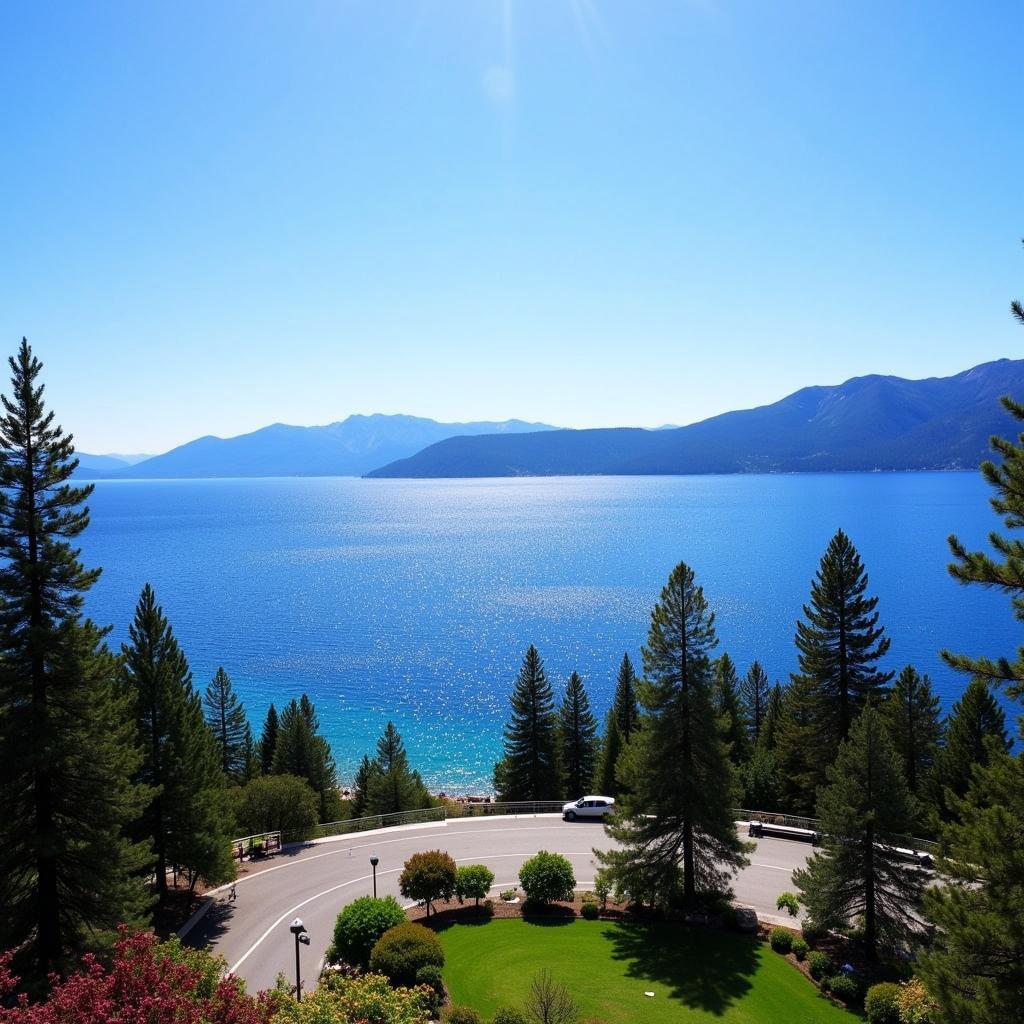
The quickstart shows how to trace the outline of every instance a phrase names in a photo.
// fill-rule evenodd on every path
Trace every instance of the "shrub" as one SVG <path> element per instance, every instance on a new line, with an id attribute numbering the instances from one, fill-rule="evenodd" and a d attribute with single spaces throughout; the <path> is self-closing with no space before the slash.
<path id="1" fill-rule="evenodd" d="M 809 972 L 812 978 L 819 983 L 831 973 L 832 969 L 832 962 L 830 958 L 827 954 L 815 951 L 808 954 L 808 966 Z"/>
<path id="2" fill-rule="evenodd" d="M 865 1014 L 869 1024 L 900 1024 L 898 999 L 900 992 L 900 986 L 890 982 L 884 982 L 871 986 L 867 991 L 864 1004 Z"/>
<path id="3" fill-rule="evenodd" d="M 492 1020 L 492 1024 L 528 1024 L 527 1018 L 522 1011 L 514 1007 L 502 1007 L 497 1010 L 494 1015 Z"/>
<path id="4" fill-rule="evenodd" d="M 455 895 L 457 870 L 454 859 L 448 854 L 438 850 L 414 853 L 405 863 L 399 881 L 400 893 L 407 898 L 425 903 L 428 918 L 430 913 L 432 902 L 436 900 L 450 900 Z"/>
<path id="5" fill-rule="evenodd" d="M 420 924 L 405 922 L 390 929 L 382 935 L 374 946 L 370 956 L 369 966 L 372 971 L 385 975 L 395 985 L 413 986 L 416 982 L 417 973 L 421 968 L 430 965 L 440 968 L 444 966 L 444 953 L 437 935 L 431 930 Z"/>
<path id="6" fill-rule="evenodd" d="M 494 873 L 487 866 L 481 864 L 467 865 L 457 868 L 455 890 L 460 902 L 471 898 L 475 900 L 476 906 L 480 906 L 480 900 L 486 897 L 494 881 Z"/>
<path id="7" fill-rule="evenodd" d="M 804 961 L 808 954 L 809 950 L 809 944 L 801 937 L 797 937 L 792 940 L 791 950 L 798 961 Z"/>
<path id="8" fill-rule="evenodd" d="M 608 900 L 612 893 L 612 885 L 602 868 L 597 874 L 594 885 L 594 891 L 602 910 L 606 909 Z"/>
<path id="9" fill-rule="evenodd" d="M 432 1008 L 430 995 L 426 989 L 393 988 L 386 978 L 378 974 L 347 975 L 331 972 L 316 989 L 304 995 L 301 1002 L 289 999 L 276 1002 L 273 1018 L 274 1024 L 318 1024 L 322 1022 L 363 1021 L 379 1024 L 425 1024 L 431 1019 Z M 228 1020 L 225 1016 L 216 1020 Z"/>
<path id="10" fill-rule="evenodd" d="M 381 898 L 362 897 L 353 901 L 340 912 L 336 920 L 332 945 L 328 951 L 328 959 L 335 962 L 340 960 L 357 967 L 364 968 L 368 965 L 372 949 L 381 936 L 390 929 L 406 920 L 406 915 L 393 896 Z"/>
<path id="11" fill-rule="evenodd" d="M 776 903 L 778 910 L 786 909 L 791 917 L 796 917 L 799 910 L 799 902 L 797 897 L 793 892 L 782 892 L 777 898 Z"/>
<path id="12" fill-rule="evenodd" d="M 291 775 L 267 775 L 255 778 L 237 792 L 236 815 L 241 835 L 252 835 L 269 831 L 280 831 L 284 833 L 309 833 L 318 822 L 319 804 L 317 795 L 305 781 Z"/>
<path id="13" fill-rule="evenodd" d="M 519 881 L 529 901 L 542 904 L 553 901 L 568 901 L 573 899 L 576 882 L 571 864 L 564 856 L 546 851 L 541 851 L 524 863 L 519 872 Z"/>
<path id="14" fill-rule="evenodd" d="M 581 916 L 585 919 L 590 920 L 594 920 L 598 919 L 600 912 L 599 905 L 595 902 L 589 901 L 583 903 L 581 907 Z"/>
<path id="15" fill-rule="evenodd" d="M 781 954 L 787 954 L 792 950 L 793 935 L 786 928 L 776 927 L 770 931 L 769 941 L 772 949 Z"/>
<path id="16" fill-rule="evenodd" d="M 913 978 L 899 986 L 898 1002 L 899 1018 L 900 1024 L 930 1024 L 937 1010 L 937 1006 L 931 998 L 920 980 Z"/>
<path id="17" fill-rule="evenodd" d="M 517 890 L 513 888 L 501 891 L 500 895 L 501 899 L 507 902 L 516 898 L 517 894 Z"/>
<path id="18" fill-rule="evenodd" d="M 476 1010 L 466 1006 L 452 1006 L 447 1010 L 443 1016 L 443 1020 L 448 1024 L 481 1024 L 481 1019 L 480 1015 Z"/>
<path id="19" fill-rule="evenodd" d="M 826 978 L 822 984 L 822 989 L 830 993 L 837 998 L 846 1003 L 855 1002 L 859 996 L 860 986 L 854 978 L 844 974 L 837 974 Z"/>
<path id="20" fill-rule="evenodd" d="M 443 990 L 443 981 L 441 968 L 434 964 L 426 964 L 417 970 L 415 979 L 417 985 L 425 985 L 439 992 Z"/>
<path id="21" fill-rule="evenodd" d="M 827 934 L 827 930 L 806 919 L 801 925 L 801 932 L 803 937 L 810 947 L 814 947 Z"/>

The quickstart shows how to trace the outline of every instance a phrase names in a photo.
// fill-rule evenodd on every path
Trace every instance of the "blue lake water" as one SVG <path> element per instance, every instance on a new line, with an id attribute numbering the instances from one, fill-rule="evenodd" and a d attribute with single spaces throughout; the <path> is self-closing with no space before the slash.
<path id="1" fill-rule="evenodd" d="M 756 657 L 780 680 L 796 667 L 792 635 L 821 553 L 837 527 L 844 527 L 862 552 L 892 642 L 889 663 L 894 669 L 909 662 L 930 673 L 947 705 L 962 691 L 964 679 L 942 666 L 939 649 L 998 655 L 1016 650 L 1021 633 L 1003 596 L 957 585 L 947 574 L 949 532 L 978 547 L 998 521 L 988 506 L 989 491 L 977 474 L 916 473 L 646 478 L 546 478 L 458 481 L 369 481 L 349 478 L 100 482 L 90 502 L 94 517 L 83 543 L 85 561 L 105 569 L 86 606 L 96 621 L 114 626 L 111 643 L 121 644 L 143 582 L 152 582 L 202 686 L 222 664 L 236 683 L 257 733 L 268 705 L 310 693 L 345 780 L 391 718 L 404 736 L 412 760 L 430 784 L 454 792 L 487 790 L 507 710 L 507 695 L 527 644 L 537 644 L 556 689 L 574 668 L 584 676 L 597 712 L 605 713 L 623 650 L 639 664 L 650 608 L 671 568 L 682 559 L 693 565 L 717 614 L 721 643 L 743 670 Z"/>

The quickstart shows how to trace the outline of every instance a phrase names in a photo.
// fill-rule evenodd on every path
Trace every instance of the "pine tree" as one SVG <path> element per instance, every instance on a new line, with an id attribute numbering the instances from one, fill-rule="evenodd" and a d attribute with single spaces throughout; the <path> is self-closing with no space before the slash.
<path id="1" fill-rule="evenodd" d="M 251 736 L 244 709 L 234 690 L 231 679 L 223 668 L 219 666 L 212 681 L 208 684 L 203 700 L 207 724 L 216 739 L 223 773 L 229 779 L 236 782 L 243 781 L 246 770 L 246 735 Z"/>
<path id="2" fill-rule="evenodd" d="M 987 768 L 979 768 L 965 800 L 956 805 L 955 821 L 946 827 L 942 837 L 945 856 L 936 865 L 943 884 L 927 891 L 923 911 L 936 930 L 933 945 L 918 959 L 917 971 L 941 1009 L 934 1024 L 997 1024 L 1024 1019 L 1024 869 L 1020 853 L 1024 844 L 1024 759 L 999 753 Z"/>
<path id="3" fill-rule="evenodd" d="M 841 744 L 835 762 L 827 771 L 828 784 L 819 795 L 817 810 L 823 836 L 821 851 L 813 854 L 805 868 L 795 871 L 792 877 L 814 927 L 828 929 L 843 927 L 857 916 L 863 916 L 865 955 L 876 961 L 880 950 L 893 951 L 904 946 L 918 927 L 914 916 L 928 879 L 922 868 L 904 862 L 890 840 L 909 831 L 918 813 L 880 711 L 869 705 L 854 723 L 848 738 Z"/>
<path id="4" fill-rule="evenodd" d="M 204 721 L 201 698 L 193 689 L 190 668 L 150 584 L 144 585 L 129 632 L 130 643 L 122 647 L 122 672 L 124 689 L 132 699 L 143 758 L 137 778 L 154 794 L 135 826 L 138 838 L 151 843 L 157 899 L 166 900 L 168 892 L 167 873 L 171 867 L 184 869 L 192 886 L 201 877 L 211 882 L 225 881 L 232 869 L 225 860 L 230 847 L 220 762 L 215 739 Z"/>
<path id="5" fill-rule="evenodd" d="M 759 744 L 766 750 L 774 751 L 777 746 L 779 731 L 783 714 L 785 692 L 781 684 L 777 682 L 771 689 L 768 695 L 767 708 L 758 739 Z"/>
<path id="6" fill-rule="evenodd" d="M 591 711 L 589 699 L 581 679 L 574 671 L 569 678 L 559 713 L 559 728 L 558 735 L 566 788 L 570 796 L 582 796 L 586 793 L 593 780 L 598 757 L 597 721 Z"/>
<path id="7" fill-rule="evenodd" d="M 337 787 L 336 767 L 330 747 L 325 738 L 319 734 L 319 722 L 314 705 L 304 693 L 299 701 L 293 699 L 279 716 L 272 768 L 273 774 L 290 774 L 306 780 L 318 795 L 321 822 L 335 819 L 339 801 Z"/>
<path id="8" fill-rule="evenodd" d="M 367 809 L 368 793 L 373 772 L 380 769 L 371 760 L 368 755 L 364 754 L 354 780 L 351 799 L 352 805 L 352 816 L 358 818 L 366 815 Z"/>
<path id="9" fill-rule="evenodd" d="M 798 622 L 795 642 L 799 652 L 799 677 L 808 684 L 814 736 L 812 751 L 815 756 L 810 766 L 816 786 L 824 782 L 824 768 L 834 759 L 839 744 L 847 735 L 852 721 L 872 696 L 881 696 L 893 673 L 877 669 L 878 662 L 887 653 L 890 643 L 878 621 L 877 597 L 865 597 L 868 577 L 856 548 L 844 532 L 840 529 L 832 539 L 812 583 L 810 604 L 803 607 L 804 621 Z"/>
<path id="10" fill-rule="evenodd" d="M 393 723 L 389 721 L 378 742 L 375 763 L 368 776 L 367 783 L 366 814 L 371 815 L 380 815 L 422 808 L 430 805 L 430 799 L 419 773 L 411 769 L 402 739 Z"/>
<path id="11" fill-rule="evenodd" d="M 936 755 L 930 787 L 931 797 L 940 817 L 947 822 L 954 818 L 957 801 L 965 796 L 969 788 L 975 768 L 985 768 L 999 755 L 1008 752 L 1010 748 L 1004 713 L 985 682 L 979 678 L 971 681 L 947 718 L 945 742 Z"/>
<path id="12" fill-rule="evenodd" d="M 625 653 L 619 668 L 613 704 L 618 726 L 618 731 L 623 744 L 627 742 L 638 725 L 639 713 L 636 694 L 637 678 L 629 654 Z"/>
<path id="13" fill-rule="evenodd" d="M 742 766 L 741 773 L 743 788 L 743 808 L 766 811 L 778 809 L 782 798 L 782 786 L 777 759 L 773 751 L 760 744 L 755 744 L 750 759 Z"/>
<path id="14" fill-rule="evenodd" d="M 111 928 L 120 920 L 139 923 L 145 909 L 144 895 L 132 876 L 145 864 L 145 850 L 127 840 L 123 832 L 149 794 L 130 781 L 140 761 L 130 714 L 117 684 L 116 664 L 103 641 L 106 632 L 82 617 L 83 599 L 100 572 L 84 568 L 74 543 L 90 522 L 85 502 L 93 489 L 68 483 L 77 465 L 71 436 L 64 434 L 44 405 L 39 363 L 25 339 L 11 360 L 11 394 L 3 397 L 4 416 L 0 420 L 0 865 L 0 947 L 22 946 L 23 974 L 41 980 L 64 965 L 66 956 L 80 949 L 86 932 Z"/>
<path id="15" fill-rule="evenodd" d="M 535 647 L 531 645 L 526 653 L 510 699 L 512 715 L 504 730 L 504 757 L 496 774 L 496 781 L 500 781 L 499 798 L 504 801 L 528 801 L 557 799 L 564 795 L 558 757 L 557 722 L 552 691 L 544 670 L 543 663 Z"/>
<path id="16" fill-rule="evenodd" d="M 939 698 L 933 693 L 928 675 L 920 676 L 914 668 L 908 665 L 902 670 L 882 707 L 891 739 L 899 757 L 912 795 L 919 799 L 924 790 L 926 781 L 934 763 L 942 736 Z"/>
<path id="17" fill-rule="evenodd" d="M 611 707 L 606 717 L 605 727 L 600 746 L 600 752 L 594 778 L 593 789 L 595 793 L 606 796 L 617 797 L 621 791 L 616 775 L 616 769 L 623 747 L 622 737 L 614 707 Z"/>
<path id="18" fill-rule="evenodd" d="M 740 765 L 746 761 L 749 755 L 748 722 L 740 697 L 740 685 L 734 662 L 725 651 L 714 663 L 714 693 L 715 709 L 719 717 L 722 737 L 727 745 L 732 762 L 736 765 Z"/>
<path id="19" fill-rule="evenodd" d="M 685 905 L 692 906 L 700 894 L 723 891 L 731 874 L 745 864 L 747 845 L 738 838 L 732 812 L 737 788 L 727 753 L 720 736 L 713 700 L 713 672 L 709 654 L 717 644 L 713 616 L 691 569 L 682 562 L 674 569 L 653 610 L 647 644 L 643 650 L 644 680 L 640 685 L 641 723 L 620 760 L 619 774 L 630 790 L 618 803 L 616 819 L 606 829 L 622 848 L 596 852 L 608 880 L 633 897 L 664 905 L 680 893 Z"/>
<path id="20" fill-rule="evenodd" d="M 822 781 L 824 766 L 817 745 L 819 741 L 818 694 L 813 680 L 805 676 L 794 676 L 789 686 L 785 689 L 777 722 L 773 727 L 775 744 L 774 749 L 782 781 L 782 809 L 797 814 L 809 815 L 813 813 L 817 791 Z M 767 724 L 762 732 L 767 740 Z"/>
<path id="21" fill-rule="evenodd" d="M 244 785 L 261 774 L 261 768 L 259 747 L 254 738 L 251 728 L 247 720 L 243 742 L 242 767 L 242 775 L 239 781 Z"/>
<path id="22" fill-rule="evenodd" d="M 273 702 L 269 708 L 265 719 L 258 747 L 260 769 L 263 774 L 270 774 L 273 769 L 274 754 L 276 749 L 279 727 L 278 715 Z"/>
<path id="23" fill-rule="evenodd" d="M 740 685 L 740 700 L 749 729 L 749 737 L 755 744 L 759 741 L 763 725 L 768 711 L 771 689 L 770 681 L 759 661 L 755 660 Z"/>

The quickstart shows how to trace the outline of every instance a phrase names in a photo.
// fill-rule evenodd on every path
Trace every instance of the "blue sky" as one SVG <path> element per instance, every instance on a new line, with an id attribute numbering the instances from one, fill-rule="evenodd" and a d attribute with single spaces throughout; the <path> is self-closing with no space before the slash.
<path id="1" fill-rule="evenodd" d="M 236 434 L 272 422 L 325 423 L 353 412 L 405 412 L 445 419 L 524 417 L 571 426 L 683 423 L 867 372 L 941 376 L 994 357 L 1020 354 L 1021 335 L 1006 310 L 1024 284 L 1023 8 L 1020 3 L 527 0 L 455 0 L 178 3 L 6 4 L 0 11 L 0 247 L 0 338 L 11 351 L 24 333 L 46 362 L 49 399 L 85 451 L 159 451 L 203 433 Z"/>

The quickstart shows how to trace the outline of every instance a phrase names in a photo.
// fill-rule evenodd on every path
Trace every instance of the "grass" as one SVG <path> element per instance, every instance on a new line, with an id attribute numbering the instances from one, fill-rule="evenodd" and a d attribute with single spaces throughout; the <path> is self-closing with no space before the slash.
<path id="1" fill-rule="evenodd" d="M 500 1005 L 522 1005 L 534 973 L 546 967 L 557 980 L 568 986 L 578 1003 L 582 1019 L 599 1018 L 611 1024 L 627 1024 L 639 1020 L 650 1023 L 695 1024 L 714 1021 L 723 1024 L 852 1024 L 858 1017 L 832 1004 L 801 974 L 766 945 L 735 934 L 670 925 L 576 920 L 549 924 L 510 918 L 482 924 L 454 924 L 440 933 L 446 956 L 444 978 L 454 1002 L 475 1007 L 487 1020 Z M 644 991 L 654 991 L 654 998 L 645 998 Z"/>

